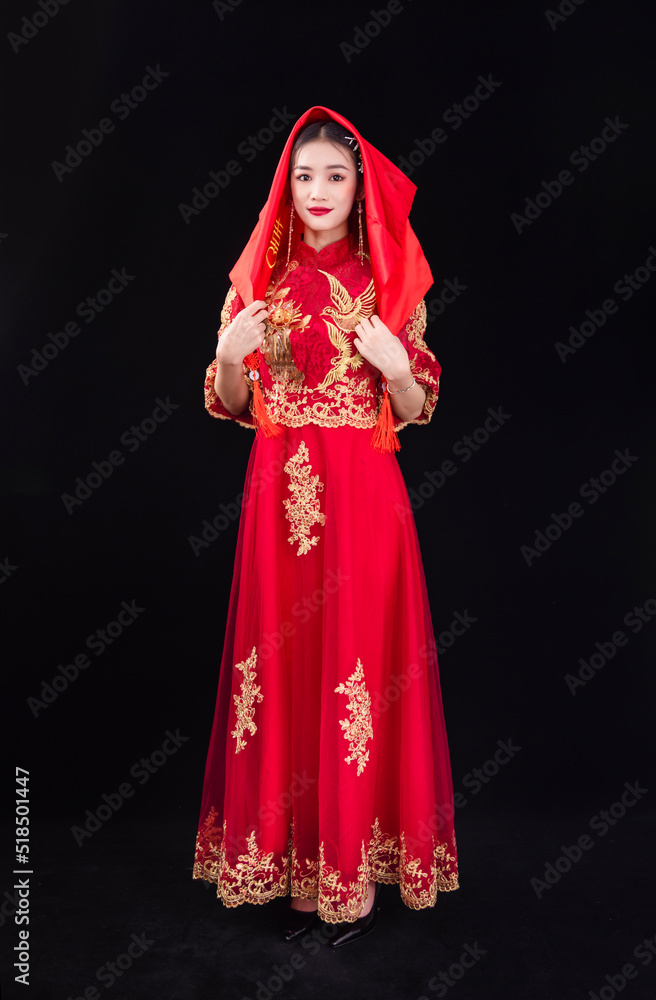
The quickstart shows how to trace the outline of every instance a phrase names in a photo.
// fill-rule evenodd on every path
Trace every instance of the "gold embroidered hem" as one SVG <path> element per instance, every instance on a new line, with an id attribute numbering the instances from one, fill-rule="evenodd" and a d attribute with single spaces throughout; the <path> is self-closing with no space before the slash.
<path id="1" fill-rule="evenodd" d="M 449 844 L 440 843 L 431 835 L 432 848 L 427 872 L 421 868 L 421 858 L 413 856 L 407 847 L 404 831 L 398 836 L 384 833 L 376 817 L 368 843 L 361 841 L 361 859 L 355 879 L 346 881 L 341 871 L 326 863 L 324 842 L 320 842 L 318 859 L 299 858 L 294 842 L 292 821 L 285 853 L 266 852 L 259 848 L 254 830 L 245 840 L 246 848 L 233 864 L 225 857 L 226 823 L 218 827 L 216 810 L 212 808 L 196 839 L 196 856 L 192 877 L 217 884 L 217 895 L 226 906 L 233 907 L 246 902 L 260 904 L 285 895 L 318 900 L 318 917 L 329 923 L 352 922 L 359 917 L 366 901 L 368 881 L 399 885 L 401 898 L 405 906 L 417 910 L 435 906 L 438 892 L 453 891 L 459 888 L 455 867 L 455 841 Z"/>

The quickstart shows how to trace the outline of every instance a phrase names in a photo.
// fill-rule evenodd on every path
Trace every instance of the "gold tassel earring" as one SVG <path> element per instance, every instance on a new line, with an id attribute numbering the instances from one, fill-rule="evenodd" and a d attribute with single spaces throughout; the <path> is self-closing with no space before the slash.
<path id="1" fill-rule="evenodd" d="M 363 212 L 362 203 L 360 199 L 358 202 L 358 229 L 359 237 L 357 254 L 359 257 L 362 264 L 364 264 L 363 234 L 362 217 Z"/>
<path id="2" fill-rule="evenodd" d="M 290 214 L 289 225 L 288 247 L 287 254 L 286 265 L 289 266 L 291 253 L 292 238 L 294 218 L 295 213 L 294 206 L 293 202 L 292 202 Z"/>

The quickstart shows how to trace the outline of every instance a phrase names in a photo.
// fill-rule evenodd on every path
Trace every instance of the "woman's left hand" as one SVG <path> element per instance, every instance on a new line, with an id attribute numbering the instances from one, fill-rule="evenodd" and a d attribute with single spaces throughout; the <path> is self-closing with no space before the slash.
<path id="1" fill-rule="evenodd" d="M 354 344 L 359 353 L 368 361 L 382 372 L 386 378 L 393 382 L 404 379 L 410 371 L 410 365 L 407 351 L 401 342 L 386 326 L 377 315 L 373 315 L 356 324 L 355 331 L 357 335 L 354 339 Z"/>

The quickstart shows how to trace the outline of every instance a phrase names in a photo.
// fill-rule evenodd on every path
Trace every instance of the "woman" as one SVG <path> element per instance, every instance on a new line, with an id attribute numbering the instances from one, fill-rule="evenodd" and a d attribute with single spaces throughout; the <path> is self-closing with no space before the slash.
<path id="1" fill-rule="evenodd" d="M 414 910 L 434 906 L 438 892 L 458 888 L 451 777 L 432 626 L 414 520 L 397 459 L 397 431 L 409 423 L 428 424 L 437 400 L 440 366 L 424 342 L 426 292 L 433 278 L 407 218 L 416 187 L 341 115 L 316 106 L 301 116 L 289 137 L 256 228 L 230 276 L 232 281 L 222 313 L 216 355 L 206 374 L 206 406 L 211 414 L 257 430 L 247 470 L 215 716 L 206 769 L 193 877 L 213 880 L 224 904 L 261 903 L 292 893 L 284 927 L 287 941 L 304 932 L 316 918 L 342 925 L 330 942 L 335 948 L 372 930 L 376 913 L 375 897 L 380 883 L 399 884 L 402 901 Z"/>

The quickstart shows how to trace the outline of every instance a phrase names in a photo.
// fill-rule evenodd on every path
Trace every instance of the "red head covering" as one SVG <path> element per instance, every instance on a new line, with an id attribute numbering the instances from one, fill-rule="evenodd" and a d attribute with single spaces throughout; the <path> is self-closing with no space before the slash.
<path id="1" fill-rule="evenodd" d="M 432 274 L 408 219 L 416 187 L 400 169 L 364 139 L 347 119 L 325 107 L 317 106 L 308 110 L 295 124 L 285 146 L 275 174 L 268 199 L 260 213 L 258 222 L 241 256 L 230 273 L 230 277 L 244 303 L 248 305 L 255 299 L 263 299 L 280 245 L 285 249 L 290 213 L 291 193 L 288 181 L 292 146 L 302 127 L 315 121 L 332 120 L 344 126 L 345 135 L 357 137 L 363 162 L 367 234 L 378 313 L 381 319 L 393 333 L 398 333 L 433 282 Z"/>

